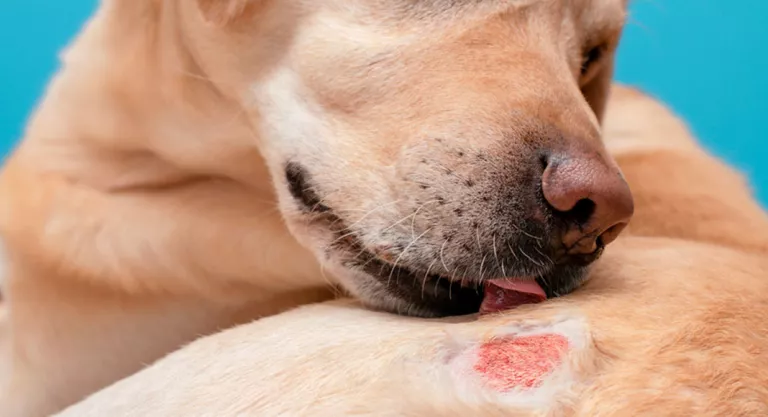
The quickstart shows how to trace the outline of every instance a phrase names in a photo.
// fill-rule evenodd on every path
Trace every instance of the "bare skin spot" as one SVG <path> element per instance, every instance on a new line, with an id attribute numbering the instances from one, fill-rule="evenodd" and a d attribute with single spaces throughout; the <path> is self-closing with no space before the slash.
<path id="1" fill-rule="evenodd" d="M 497 391 L 506 392 L 515 389 L 529 389 L 539 387 L 546 376 L 562 363 L 562 356 L 569 346 L 568 340 L 562 335 L 550 333 L 546 334 L 497 339 L 484 343 L 479 349 L 477 361 L 474 366 L 474 370 L 484 376 L 489 386 Z"/>

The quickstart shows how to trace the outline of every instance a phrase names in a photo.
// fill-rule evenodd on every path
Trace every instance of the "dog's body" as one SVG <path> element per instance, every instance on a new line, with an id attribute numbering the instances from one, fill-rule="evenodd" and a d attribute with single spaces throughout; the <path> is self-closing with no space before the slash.
<path id="1" fill-rule="evenodd" d="M 599 126 L 612 69 L 612 57 L 624 21 L 625 0 L 475 2 L 343 0 L 302 1 L 242 0 L 106 0 L 65 56 L 63 69 L 52 82 L 22 141 L 0 176 L 0 233 L 8 260 L 2 288 L 4 321 L 0 330 L 0 413 L 5 417 L 42 415 L 69 404 L 202 335 L 299 305 L 332 298 L 332 285 L 340 285 L 372 307 L 416 315 L 435 316 L 478 311 L 485 280 L 502 278 L 547 282 L 550 293 L 566 293 L 578 285 L 585 268 L 624 226 L 633 208 L 628 189 L 599 140 Z"/>
<path id="2" fill-rule="evenodd" d="M 303 308 L 200 340 L 135 376 L 122 381 L 63 413 L 61 417 L 292 416 L 542 416 L 755 416 L 768 414 L 767 336 L 764 315 L 754 311 L 766 309 L 766 261 L 730 250 L 661 239 L 640 238 L 620 244 L 595 271 L 595 282 L 569 300 L 476 321 L 454 324 L 399 318 L 346 306 L 323 305 Z M 516 345 L 494 347 L 497 355 L 509 355 L 509 360 L 485 360 L 492 370 L 487 377 L 477 369 L 481 350 L 490 340 L 530 336 L 544 336 L 530 340 L 539 351 L 555 357 L 554 372 L 537 387 L 538 377 L 521 378 L 536 356 Z M 562 359 L 550 352 L 561 337 L 570 345 Z"/>
<path id="3" fill-rule="evenodd" d="M 768 414 L 768 325 L 764 319 L 768 306 L 768 216 L 755 202 L 741 177 L 700 149 L 679 121 L 655 101 L 629 90 L 619 89 L 613 97 L 606 121 L 606 139 L 637 195 L 637 215 L 628 232 L 595 266 L 586 285 L 571 296 L 487 317 L 434 320 L 412 319 L 362 310 L 354 304 L 339 302 L 306 307 L 204 338 L 62 413 L 61 417 L 113 417 L 357 415 L 384 416 L 755 416 Z"/>
<path id="4" fill-rule="evenodd" d="M 580 283 L 586 267 L 623 228 L 632 212 L 632 200 L 615 164 L 602 145 L 599 127 L 626 7 L 625 0 L 414 1 L 410 0 L 194 0 L 103 0 L 100 10 L 65 56 L 65 64 L 28 127 L 25 138 L 0 175 L 0 232 L 8 261 L 3 287 L 5 321 L 0 329 L 0 416 L 25 417 L 50 413 L 138 369 L 199 336 L 303 304 L 333 298 L 329 280 L 359 297 L 369 307 L 429 317 L 478 311 L 487 282 L 505 278 L 540 283 L 550 295 L 566 294 Z"/>

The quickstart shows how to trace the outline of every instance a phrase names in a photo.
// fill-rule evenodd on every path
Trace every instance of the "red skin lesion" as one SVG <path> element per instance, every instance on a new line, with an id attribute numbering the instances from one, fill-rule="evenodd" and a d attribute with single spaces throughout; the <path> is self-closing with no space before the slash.
<path id="1" fill-rule="evenodd" d="M 529 389 L 539 387 L 546 376 L 553 372 L 562 362 L 563 354 L 570 346 L 567 338 L 558 334 L 542 334 L 525 336 L 502 338 L 483 343 L 479 349 L 477 360 L 474 366 L 474 370 L 482 375 L 490 387 L 501 392 L 505 392 L 517 389 Z"/>

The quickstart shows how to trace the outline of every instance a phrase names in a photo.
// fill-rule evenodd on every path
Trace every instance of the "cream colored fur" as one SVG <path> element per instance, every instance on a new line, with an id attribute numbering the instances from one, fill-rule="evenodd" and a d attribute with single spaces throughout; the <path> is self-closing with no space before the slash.
<path id="1" fill-rule="evenodd" d="M 752 198 L 744 179 L 700 149 L 683 124 L 658 103 L 632 90 L 618 88 L 610 103 L 605 129 L 607 143 L 624 170 L 638 198 L 637 216 L 628 236 L 622 237 L 593 268 L 588 285 L 569 296 L 491 316 L 433 320 L 412 319 L 363 310 L 350 301 L 304 307 L 204 338 L 61 413 L 59 417 L 292 416 L 657 416 L 755 416 L 768 414 L 768 279 L 768 217 Z M 537 388 L 500 392 L 487 385 L 481 374 L 469 368 L 481 343 L 509 335 L 559 333 L 571 342 L 561 365 Z"/>
<path id="2" fill-rule="evenodd" d="M 303 211 L 286 187 L 286 163 L 294 162 L 312 170 L 312 180 L 324 190 L 318 203 L 329 204 L 366 245 L 379 250 L 389 238 L 409 240 L 418 222 L 397 222 L 415 212 L 438 223 L 408 254 L 435 261 L 439 232 L 457 229 L 450 219 L 417 204 L 423 193 L 399 176 L 406 173 L 429 178 L 436 165 L 416 165 L 425 136 L 445 138 L 444 146 L 469 146 L 497 159 L 528 146 L 511 134 L 523 119 L 555 128 L 576 145 L 588 148 L 612 164 L 599 140 L 598 122 L 625 13 L 626 0 L 566 0 L 494 2 L 339 0 L 103 0 L 96 14 L 63 56 L 63 67 L 51 83 L 20 144 L 0 173 L 0 232 L 7 254 L 7 274 L 3 277 L 0 334 L 0 416 L 35 417 L 58 410 L 127 375 L 200 336 L 304 304 L 333 298 L 337 284 L 363 299 L 368 306 L 425 315 L 425 310 L 383 293 L 369 277 L 342 265 L 348 254 L 329 250 L 338 233 Z M 601 51 L 603 59 L 581 68 L 591 47 Z M 446 162 L 453 152 L 428 152 Z M 444 179 L 434 178 L 436 189 L 449 187 Z M 472 214 L 488 220 L 483 211 Z"/>
<path id="3" fill-rule="evenodd" d="M 459 268 L 452 263 L 474 232 L 446 246 L 443 234 L 470 229 L 452 217 L 455 209 L 470 209 L 464 216 L 483 221 L 487 233 L 499 222 L 519 222 L 523 212 L 492 216 L 488 205 L 439 168 L 457 163 L 457 150 L 482 156 L 484 161 L 461 165 L 467 173 L 499 171 L 478 188 L 520 196 L 537 192 L 540 181 L 514 181 L 516 172 L 532 161 L 526 150 L 549 149 L 555 137 L 614 166 L 600 139 L 599 119 L 603 116 L 615 49 L 625 17 L 626 0 L 522 0 L 510 1 L 390 0 L 102 0 L 99 10 L 63 57 L 63 68 L 51 83 L 20 144 L 0 174 L 0 233 L 7 255 L 0 314 L 0 413 L 1 417 L 32 417 L 52 413 L 134 372 L 199 337 L 308 303 L 332 299 L 339 285 L 373 308 L 425 316 L 435 312 L 386 292 L 381 282 L 344 263 L 361 252 L 333 248 L 348 232 L 381 257 L 411 264 L 440 262 L 447 274 Z M 679 210 L 706 197 L 710 209 L 734 214 L 730 220 L 695 229 L 664 225 L 672 236 L 690 233 L 752 247 L 764 245 L 759 234 L 743 233 L 742 223 L 760 213 L 747 194 L 720 204 L 701 186 L 690 199 L 677 201 Z M 309 170 L 310 192 L 302 206 L 291 192 L 285 169 L 291 162 Z M 441 211 L 433 195 L 419 187 L 426 184 L 450 198 Z M 315 209 L 330 206 L 338 221 L 326 221 Z M 590 50 L 598 50 L 602 58 L 586 66 Z M 642 228 L 654 222 L 638 221 L 635 231 L 659 236 Z M 472 267 L 483 266 L 483 256 L 474 256 Z M 648 208 L 645 217 L 665 218 Z"/>

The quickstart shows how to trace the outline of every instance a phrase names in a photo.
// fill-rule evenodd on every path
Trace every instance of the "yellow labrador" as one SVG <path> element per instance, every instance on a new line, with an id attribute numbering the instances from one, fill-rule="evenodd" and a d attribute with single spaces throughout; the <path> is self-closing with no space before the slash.
<path id="1" fill-rule="evenodd" d="M 0 416 L 39 416 L 65 406 L 151 362 L 199 336 L 300 305 L 333 297 L 329 281 L 354 295 L 371 308 L 424 317 L 448 316 L 496 308 L 506 287 L 536 297 L 564 295 L 579 285 L 587 267 L 625 227 L 634 209 L 630 190 L 600 140 L 600 126 L 616 47 L 625 17 L 626 0 L 283 0 L 107 0 L 65 56 L 64 65 L 30 123 L 24 139 L 0 175 L 0 232 L 8 258 L 2 291 L 6 318 L 0 331 Z"/>
<path id="2" fill-rule="evenodd" d="M 768 216 L 753 200 L 742 178 L 697 147 L 683 125 L 656 102 L 630 90 L 618 90 L 610 105 L 606 129 L 608 146 L 615 154 L 636 195 L 637 215 L 626 237 L 621 237 L 591 271 L 587 284 L 570 296 L 493 315 L 435 320 L 415 319 L 363 310 L 351 303 L 335 302 L 301 308 L 204 338 L 63 412 L 59 417 L 294 416 L 616 416 L 768 416 L 768 258 Z"/>

